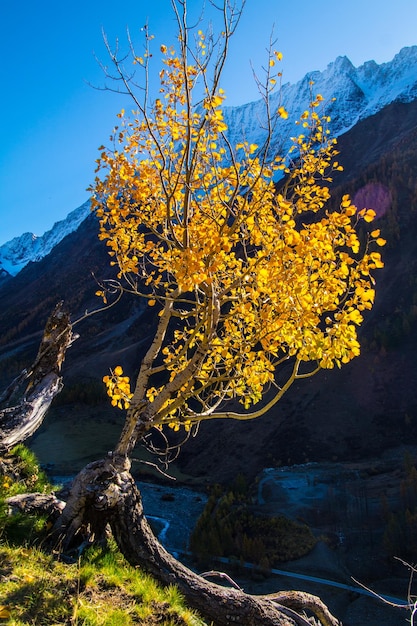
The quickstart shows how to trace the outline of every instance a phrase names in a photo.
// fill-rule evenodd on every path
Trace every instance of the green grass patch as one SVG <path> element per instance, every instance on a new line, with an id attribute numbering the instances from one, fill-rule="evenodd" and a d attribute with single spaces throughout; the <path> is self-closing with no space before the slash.
<path id="1" fill-rule="evenodd" d="M 150 577 L 127 563 L 114 545 L 107 548 L 91 548 L 76 563 L 69 565 L 58 561 L 38 548 L 10 546 L 4 543 L 0 545 L 0 623 L 14 626 L 64 624 L 91 626 L 125 626 L 131 624 L 169 626 L 205 626 L 204 622 L 186 607 L 177 589 L 161 587 Z"/>
<path id="2" fill-rule="evenodd" d="M 23 446 L 18 446 L 7 458 L 1 459 L 0 494 L 0 625 L 15 626 L 59 626 L 127 626 L 131 625 L 152 626 L 207 626 L 195 613 L 186 607 L 176 587 L 163 587 L 157 584 L 154 579 L 128 564 L 113 541 L 106 547 L 93 547 L 86 551 L 75 564 L 66 564 L 42 550 L 42 529 L 46 520 L 34 516 L 16 515 L 9 518 L 6 498 L 17 493 L 51 490 L 51 486 L 43 472 L 39 468 L 34 455 Z"/>
<path id="3" fill-rule="evenodd" d="M 18 494 L 35 492 L 46 493 L 51 491 L 53 487 L 44 472 L 40 468 L 35 455 L 21 443 L 1 459 L 0 492 L 0 539 L 7 539 L 8 543 L 26 544 L 41 538 L 46 519 L 40 516 L 19 514 L 9 516 L 8 511 L 7 498 Z"/>

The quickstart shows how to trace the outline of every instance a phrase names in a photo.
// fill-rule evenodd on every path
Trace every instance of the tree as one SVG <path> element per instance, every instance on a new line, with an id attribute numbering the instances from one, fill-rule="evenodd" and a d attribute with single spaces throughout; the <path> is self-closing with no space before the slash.
<path id="1" fill-rule="evenodd" d="M 126 67 L 127 59 L 106 44 L 115 72 L 116 90 L 128 95 L 135 108 L 131 118 L 121 111 L 110 149 L 102 146 L 93 191 L 93 206 L 100 223 L 100 238 L 106 242 L 119 278 L 103 284 L 98 293 L 106 302 L 112 292 L 128 291 L 144 299 L 159 312 L 157 327 L 133 385 L 118 365 L 105 380 L 112 403 L 127 412 L 119 442 L 107 458 L 88 465 L 76 478 L 65 507 L 54 527 L 51 537 L 65 549 L 85 526 L 100 538 L 108 522 L 123 553 L 131 563 L 144 567 L 164 583 L 176 582 L 188 602 L 216 624 L 307 624 L 299 611 L 311 609 L 323 624 L 337 624 L 319 599 L 297 592 L 283 592 L 272 598 L 255 598 L 205 581 L 176 561 L 155 540 L 144 518 L 140 496 L 129 470 L 131 450 L 155 428 L 193 433 L 202 421 L 219 418 L 250 420 L 265 414 L 296 381 L 343 364 L 360 354 L 357 329 L 375 297 L 373 271 L 383 265 L 375 246 L 385 244 L 377 228 L 360 239 L 356 228 L 360 220 L 365 225 L 376 217 L 372 210 L 357 211 L 347 195 L 343 197 L 338 212 L 326 210 L 332 171 L 337 168 L 335 140 L 330 137 L 321 95 L 312 96 L 310 106 L 299 119 L 300 131 L 287 155 L 274 154 L 271 138 L 278 119 L 289 115 L 281 104 L 276 112 L 271 109 L 271 95 L 282 74 L 276 69 L 283 56 L 270 45 L 264 80 L 257 79 L 266 114 L 266 140 L 260 147 L 242 140 L 236 147 L 229 142 L 222 109 L 225 95 L 220 82 L 231 38 L 239 22 L 242 7 L 225 0 L 221 9 L 222 25 L 219 37 L 188 27 L 186 0 L 171 0 L 178 27 L 178 50 L 161 45 L 162 64 L 158 97 L 151 98 L 152 37 L 145 27 L 145 49 L 139 56 L 129 38 L 131 58 L 135 70 L 144 74 L 142 83 Z"/>
<path id="2" fill-rule="evenodd" d="M 160 306 L 158 331 L 138 374 L 133 393 L 119 366 L 105 379 L 114 404 L 127 408 L 126 427 L 115 451 L 127 456 L 139 438 L 152 427 L 191 428 L 203 420 L 227 417 L 246 420 L 259 417 L 278 401 L 294 381 L 347 362 L 360 353 L 356 327 L 363 321 L 362 311 L 371 308 L 375 293 L 371 270 L 382 266 L 379 252 L 370 251 L 370 243 L 385 244 L 378 230 L 371 231 L 362 250 L 355 226 L 360 218 L 370 223 L 376 214 L 371 210 L 358 212 L 346 195 L 338 212 L 322 213 L 331 193 L 323 181 L 328 181 L 337 152 L 325 126 L 329 118 L 319 116 L 320 94 L 313 101 L 301 120 L 302 131 L 291 147 L 296 160 L 290 168 L 287 157 L 271 154 L 270 140 L 276 119 L 269 112 L 270 95 L 276 80 L 272 71 L 281 54 L 271 50 L 263 94 L 270 127 L 263 147 L 243 142 L 233 147 L 228 140 L 221 107 L 225 96 L 219 84 L 230 38 L 240 15 L 225 2 L 224 27 L 210 83 L 207 76 L 215 50 L 202 31 L 198 31 L 196 52 L 190 49 L 185 3 L 173 3 L 178 22 L 180 51 L 162 46 L 161 97 L 150 103 L 147 87 L 140 102 L 129 77 L 115 54 L 109 51 L 123 84 L 137 108 L 131 121 L 121 112 L 122 125 L 113 136 L 114 146 L 107 151 L 103 146 L 97 169 L 106 171 L 104 179 L 97 176 L 92 203 L 100 220 L 100 238 L 106 241 L 126 289 L 147 299 L 150 306 Z M 145 55 L 132 57 L 149 75 L 149 34 Z M 233 398 L 240 401 L 246 411 L 238 412 L 220 408 Z M 273 396 L 260 409 L 250 410 L 271 388 Z M 274 180 L 281 171 L 287 179 L 278 192 Z M 284 383 L 277 384 L 277 373 L 282 370 Z M 288 116 L 281 105 L 277 116 Z"/>

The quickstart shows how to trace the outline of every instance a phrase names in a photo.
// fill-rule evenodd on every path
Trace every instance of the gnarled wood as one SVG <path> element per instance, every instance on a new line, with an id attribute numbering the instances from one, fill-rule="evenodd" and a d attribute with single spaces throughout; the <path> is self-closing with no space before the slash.
<path id="1" fill-rule="evenodd" d="M 67 349 L 74 339 L 69 314 L 63 311 L 61 302 L 56 307 L 47 321 L 37 357 L 29 370 L 24 370 L 2 394 L 1 401 L 7 405 L 0 410 L 0 451 L 8 450 L 30 437 L 40 426 L 53 399 L 61 390 L 63 385 L 60 373 Z M 21 397 L 14 402 L 14 399 L 25 382 L 26 386 Z"/>
<path id="2" fill-rule="evenodd" d="M 33 513 L 41 513 L 53 518 L 57 518 L 62 512 L 65 507 L 65 502 L 57 498 L 55 494 L 36 493 L 20 494 L 8 498 L 7 503 L 12 514 L 17 512 L 30 514 Z"/>
<path id="3" fill-rule="evenodd" d="M 338 622 L 318 598 L 299 592 L 283 592 L 274 596 L 253 596 L 234 588 L 226 588 L 208 581 L 188 568 L 167 552 L 154 536 L 144 515 L 140 493 L 129 471 L 129 462 L 123 457 L 109 456 L 109 458 L 92 463 L 82 470 L 74 481 L 66 507 L 54 526 L 51 539 L 62 548 L 67 548 L 77 533 L 90 524 L 94 533 L 103 532 L 103 524 L 109 524 L 120 549 L 130 563 L 148 572 L 163 584 L 176 584 L 190 606 L 196 609 L 208 620 L 219 626 L 242 625 L 251 626 L 304 626 L 309 623 L 303 613 L 304 609 L 316 616 L 323 626 L 337 626 Z M 94 528 L 95 520 L 100 520 L 100 527 Z"/>

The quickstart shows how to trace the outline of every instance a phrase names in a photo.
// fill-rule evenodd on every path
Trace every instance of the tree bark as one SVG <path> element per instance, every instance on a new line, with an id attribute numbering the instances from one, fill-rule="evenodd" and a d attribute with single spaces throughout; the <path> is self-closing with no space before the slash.
<path id="1" fill-rule="evenodd" d="M 253 596 L 233 588 L 226 588 L 206 580 L 175 559 L 156 539 L 144 515 L 141 496 L 129 471 L 129 463 L 124 457 L 110 456 L 106 459 L 89 464 L 81 471 L 74 481 L 67 504 L 52 530 L 51 541 L 64 549 L 68 549 L 76 536 L 81 533 L 80 540 L 84 540 L 83 531 L 90 524 L 90 532 L 98 536 L 102 534 L 106 524 L 110 525 L 114 537 L 121 551 L 129 562 L 149 573 L 164 585 L 175 584 L 183 595 L 188 605 L 196 609 L 207 621 L 219 626 L 229 626 L 240 624 L 247 626 L 304 626 L 309 623 L 303 614 L 304 610 L 317 617 L 323 626 L 335 626 L 339 624 L 319 598 L 300 592 L 284 592 L 270 596 Z"/>
<path id="2" fill-rule="evenodd" d="M 0 397 L 0 401 L 6 405 L 0 412 L 0 452 L 6 451 L 30 437 L 40 426 L 53 399 L 61 390 L 63 385 L 60 373 L 67 349 L 74 340 L 69 314 L 63 311 L 61 302 L 59 303 L 47 321 L 37 357 L 29 370 L 24 370 L 11 384 Z M 25 382 L 26 386 L 22 396 L 16 402 L 14 399 L 20 391 Z"/>

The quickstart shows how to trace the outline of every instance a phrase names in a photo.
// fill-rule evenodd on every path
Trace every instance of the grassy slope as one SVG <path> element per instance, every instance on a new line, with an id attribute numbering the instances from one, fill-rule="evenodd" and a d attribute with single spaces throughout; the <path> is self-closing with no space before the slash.
<path id="1" fill-rule="evenodd" d="M 11 626 L 44 625 L 126 626 L 133 624 L 168 626 L 207 626 L 194 612 L 186 608 L 176 587 L 162 588 L 150 577 L 128 564 L 114 545 L 110 544 L 106 549 L 97 547 L 91 548 L 72 563 L 63 563 L 42 550 L 42 537 L 46 520 L 25 516 L 8 517 L 5 500 L 8 496 L 27 491 L 46 491 L 52 489 L 39 469 L 33 455 L 22 446 L 15 451 L 14 460 L 8 459 L 3 464 L 3 473 L 0 477 L 0 622 Z M 19 480 L 12 474 L 17 471 L 21 474 Z"/>

